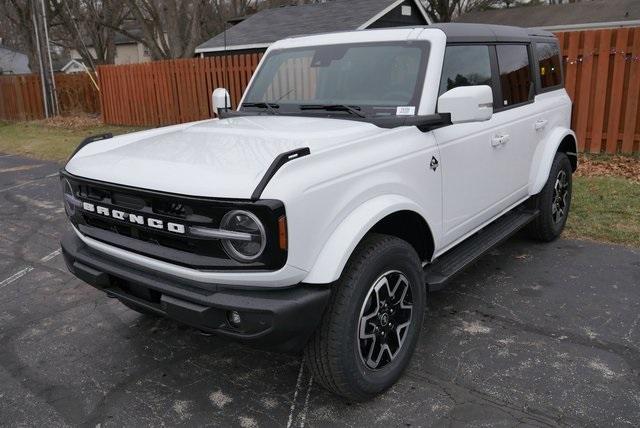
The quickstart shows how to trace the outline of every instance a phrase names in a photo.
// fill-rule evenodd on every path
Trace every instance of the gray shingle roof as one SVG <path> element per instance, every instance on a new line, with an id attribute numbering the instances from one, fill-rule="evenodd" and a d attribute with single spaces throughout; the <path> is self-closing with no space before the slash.
<path id="1" fill-rule="evenodd" d="M 542 28 L 570 25 L 638 20 L 640 19 L 640 0 L 595 0 L 557 5 L 528 6 L 506 9 L 502 9 L 472 12 L 461 16 L 455 21 L 471 23 L 506 24 L 523 27 L 544 27 Z"/>
<path id="2" fill-rule="evenodd" d="M 266 45 L 291 36 L 355 30 L 398 0 L 333 0 L 325 3 L 312 4 L 299 6 L 288 6 L 262 10 L 227 30 L 227 45 L 231 50 L 235 46 Z M 219 34 L 196 48 L 196 52 L 200 52 L 224 47 L 224 34 Z"/>

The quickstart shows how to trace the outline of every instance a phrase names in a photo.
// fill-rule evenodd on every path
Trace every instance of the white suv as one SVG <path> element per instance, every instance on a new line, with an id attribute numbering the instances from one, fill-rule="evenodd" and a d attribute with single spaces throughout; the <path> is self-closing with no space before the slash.
<path id="1" fill-rule="evenodd" d="M 429 291 L 441 288 L 450 278 L 495 245 L 525 226 L 534 237 L 549 242 L 561 234 L 570 208 L 572 174 L 577 167 L 576 138 L 570 128 L 571 102 L 564 89 L 560 51 L 553 34 L 511 27 L 443 23 L 423 28 L 386 29 L 291 38 L 273 44 L 265 55 L 236 111 L 227 110 L 228 94 L 223 88 L 213 93 L 214 109 L 220 119 L 167 127 L 111 138 L 107 135 L 85 140 L 61 172 L 66 210 L 74 229 L 61 242 L 66 261 L 72 273 L 136 310 L 169 317 L 204 330 L 268 348 L 286 351 L 304 351 L 306 362 L 322 386 L 353 401 L 367 399 L 391 387 L 408 364 L 418 338 Z"/>

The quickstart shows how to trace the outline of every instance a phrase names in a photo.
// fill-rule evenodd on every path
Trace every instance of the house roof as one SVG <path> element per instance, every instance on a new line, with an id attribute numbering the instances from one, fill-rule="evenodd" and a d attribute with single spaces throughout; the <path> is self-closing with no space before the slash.
<path id="1" fill-rule="evenodd" d="M 75 65 L 79 66 L 83 69 L 87 68 L 83 60 L 81 59 L 72 59 L 67 61 L 66 61 L 63 66 L 58 68 L 58 71 L 65 72 L 72 66 Z"/>
<path id="2" fill-rule="evenodd" d="M 227 49 L 232 50 L 265 48 L 272 43 L 291 36 L 306 34 L 314 34 L 355 30 L 364 28 L 405 0 L 333 0 L 328 2 L 294 6 L 286 6 L 262 10 L 248 17 L 226 31 Z M 218 51 L 223 50 L 225 34 L 221 33 L 197 47 L 196 53 Z M 427 20 L 421 5 L 418 8 Z"/>
<path id="3" fill-rule="evenodd" d="M 466 23 L 500 24 L 507 23 L 514 26 L 542 28 L 551 30 L 576 29 L 595 27 L 621 26 L 635 24 L 640 20 L 640 0 L 595 0 L 591 1 L 553 5 L 527 6 L 512 8 L 471 12 L 460 16 L 456 21 Z"/>

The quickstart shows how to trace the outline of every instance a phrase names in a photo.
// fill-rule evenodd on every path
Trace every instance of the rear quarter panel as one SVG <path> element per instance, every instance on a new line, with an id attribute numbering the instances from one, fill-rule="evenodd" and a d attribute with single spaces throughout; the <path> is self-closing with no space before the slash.
<path id="1" fill-rule="evenodd" d="M 571 129 L 572 102 L 565 89 L 559 89 L 559 90 L 543 93 L 536 96 L 535 104 L 539 104 L 538 110 L 543 112 L 544 119 L 549 121 L 544 130 L 538 131 L 539 142 L 536 147 L 530 168 L 529 179 L 529 195 L 535 195 L 540 192 L 547 180 L 553 160 L 560 144 L 565 137 L 570 135 L 575 139 L 575 134 Z"/>

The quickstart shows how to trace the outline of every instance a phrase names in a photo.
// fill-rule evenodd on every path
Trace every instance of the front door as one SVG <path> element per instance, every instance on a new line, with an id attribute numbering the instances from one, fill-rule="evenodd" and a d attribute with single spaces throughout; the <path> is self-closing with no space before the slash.
<path id="1" fill-rule="evenodd" d="M 533 88 L 526 45 L 514 45 L 524 49 L 525 58 L 518 62 L 513 59 L 514 50 L 508 45 L 489 46 L 483 45 L 453 45 L 447 47 L 443 69 L 440 94 L 458 86 L 491 84 L 495 94 L 495 112 L 491 120 L 477 123 L 457 124 L 435 130 L 434 134 L 440 150 L 443 179 L 443 245 L 450 244 L 481 226 L 526 196 L 531 155 L 535 145 L 533 124 L 526 110 L 528 104 L 533 98 Z M 498 71 L 496 52 L 513 60 L 508 62 L 504 58 L 501 63 L 502 71 Z M 506 52 L 500 52 L 503 46 L 508 46 Z M 502 92 L 499 86 L 506 86 Z"/>

